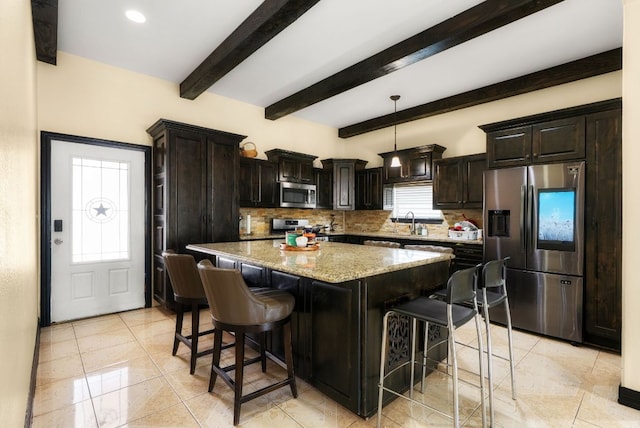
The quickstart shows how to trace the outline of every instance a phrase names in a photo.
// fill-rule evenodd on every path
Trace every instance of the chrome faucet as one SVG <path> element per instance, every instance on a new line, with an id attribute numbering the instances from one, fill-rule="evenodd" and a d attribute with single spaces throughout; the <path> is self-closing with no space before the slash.
<path id="1" fill-rule="evenodd" d="M 415 216 L 413 212 L 412 211 L 408 211 L 405 216 L 405 219 L 407 219 L 409 215 L 410 214 L 411 214 L 411 218 L 410 235 L 414 235 L 415 233 Z"/>

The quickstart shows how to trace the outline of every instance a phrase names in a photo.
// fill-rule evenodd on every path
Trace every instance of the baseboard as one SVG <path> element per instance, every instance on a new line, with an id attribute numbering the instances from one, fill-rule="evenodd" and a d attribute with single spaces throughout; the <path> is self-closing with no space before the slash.
<path id="1" fill-rule="evenodd" d="M 623 387 L 620 384 L 619 389 L 619 395 L 618 402 L 623 405 L 639 410 L 640 410 L 640 392 L 630 389 Z"/>
<path id="2" fill-rule="evenodd" d="M 40 340 L 40 319 L 38 319 L 34 352 L 32 366 L 29 390 L 26 412 L 25 417 L 25 422 L 24 427 L 31 427 L 31 422 L 33 414 L 33 403 L 35 394 L 36 386 L 37 370 L 39 358 Z"/>

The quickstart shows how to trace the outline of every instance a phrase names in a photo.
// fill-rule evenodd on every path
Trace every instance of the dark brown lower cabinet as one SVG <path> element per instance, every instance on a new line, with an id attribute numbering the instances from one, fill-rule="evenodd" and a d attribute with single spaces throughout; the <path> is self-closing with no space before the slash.
<path id="1" fill-rule="evenodd" d="M 622 281 L 621 277 L 622 245 L 622 179 L 621 108 L 587 115 L 587 149 L 585 234 L 586 240 L 585 245 L 584 342 L 619 350 L 621 343 L 621 297 Z"/>
<path id="2" fill-rule="evenodd" d="M 298 276 L 254 264 L 248 264 L 228 256 L 215 256 L 216 266 L 241 269 L 246 280 L 254 280 L 259 277 L 264 279 L 260 286 L 275 288 L 289 292 L 295 297 L 296 303 L 292 318 L 292 343 L 296 376 L 300 377 L 349 410 L 363 417 L 369 417 L 376 414 L 382 326 L 385 311 L 397 301 L 427 293 L 446 281 L 448 274 L 448 263 L 442 262 L 335 284 Z M 272 332 L 267 338 L 267 350 L 283 360 L 281 332 Z M 410 373 L 408 365 L 404 370 L 398 370 L 390 380 L 395 388 L 408 390 Z M 430 357 L 442 361 L 446 356 L 446 343 L 434 350 Z M 401 346 L 408 353 L 410 343 L 407 339 Z M 430 332 L 430 337 L 438 337 L 447 332 Z M 385 404 L 396 397 L 385 394 Z"/>

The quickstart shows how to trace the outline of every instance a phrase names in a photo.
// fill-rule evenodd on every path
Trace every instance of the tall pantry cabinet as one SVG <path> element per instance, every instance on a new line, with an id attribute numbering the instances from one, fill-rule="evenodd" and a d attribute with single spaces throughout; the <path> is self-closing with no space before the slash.
<path id="1" fill-rule="evenodd" d="M 166 307 L 174 308 L 173 290 L 165 270 L 162 252 L 168 249 L 184 254 L 186 245 L 193 243 L 235 241 L 239 240 L 238 223 L 239 216 L 238 197 L 239 143 L 246 136 L 160 119 L 146 131 L 153 137 L 154 200 L 153 205 L 154 231 L 153 241 L 154 257 L 154 298 Z"/>

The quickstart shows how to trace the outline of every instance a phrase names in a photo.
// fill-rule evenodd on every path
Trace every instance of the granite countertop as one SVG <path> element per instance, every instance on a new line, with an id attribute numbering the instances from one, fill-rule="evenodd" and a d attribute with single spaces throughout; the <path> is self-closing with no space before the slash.
<path id="1" fill-rule="evenodd" d="M 482 239 L 471 240 L 463 239 L 457 239 L 453 238 L 424 235 L 404 235 L 391 233 L 377 232 L 350 232 L 345 234 L 357 236 L 384 238 L 388 240 L 408 240 L 425 241 L 449 243 L 462 243 L 480 245 L 483 243 Z"/>
<path id="2" fill-rule="evenodd" d="M 246 262 L 284 272 L 332 283 L 339 283 L 428 264 L 451 260 L 453 256 L 449 254 L 412 250 L 387 248 L 330 242 L 320 242 L 318 251 L 285 251 L 280 249 L 281 239 L 273 240 L 242 241 L 236 242 L 189 244 L 186 249 L 213 255 L 225 255 Z"/>
<path id="3" fill-rule="evenodd" d="M 347 235 L 368 237 L 389 240 L 410 240 L 434 242 L 452 243 L 456 244 L 461 243 L 476 245 L 482 245 L 483 243 L 482 239 L 472 240 L 460 239 L 423 235 L 404 235 L 380 232 L 347 232 L 345 233 L 325 233 L 324 235 L 329 237 L 334 236 L 342 236 Z M 240 235 L 240 241 L 267 239 L 284 239 L 285 234 L 270 234 L 262 235 L 254 234 L 246 235 Z"/>

